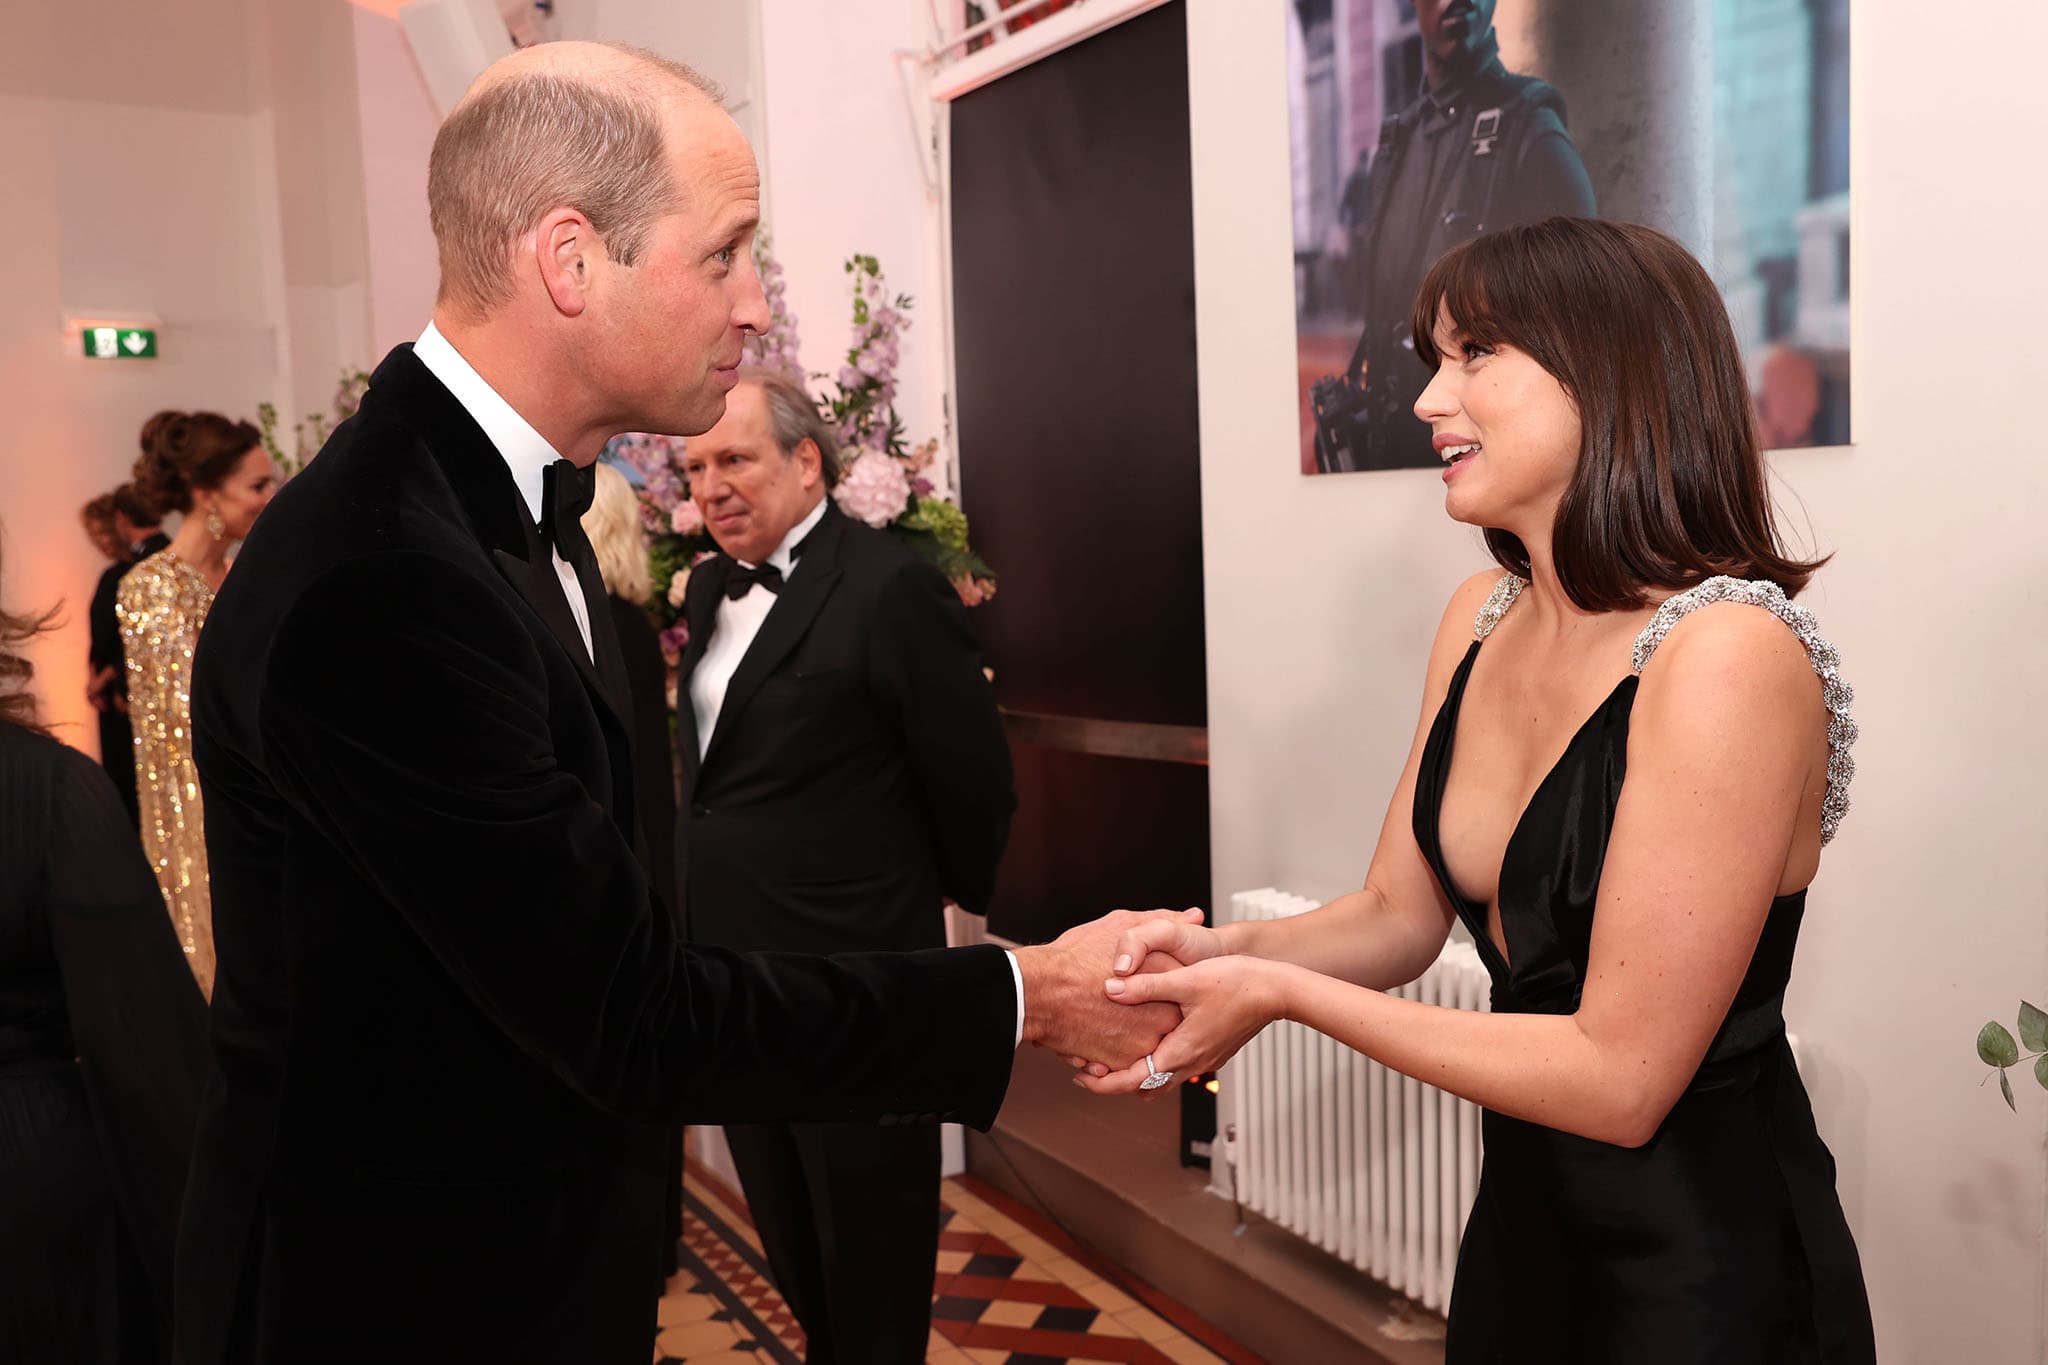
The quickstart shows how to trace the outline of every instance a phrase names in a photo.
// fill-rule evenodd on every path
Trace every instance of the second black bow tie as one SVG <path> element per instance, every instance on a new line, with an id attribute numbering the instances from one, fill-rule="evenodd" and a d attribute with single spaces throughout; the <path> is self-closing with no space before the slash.
<path id="1" fill-rule="evenodd" d="M 567 459 L 558 459 L 544 469 L 541 517 L 537 529 L 544 546 L 551 545 L 566 563 L 575 564 L 575 551 L 589 542 L 580 521 L 592 504 L 595 486 L 594 467 L 579 467 Z"/>
<path id="2" fill-rule="evenodd" d="M 730 569 L 724 587 L 725 594 L 729 600 L 740 600 L 757 584 L 763 587 L 773 594 L 779 594 L 785 581 L 782 571 L 774 565 L 765 563 L 750 568 L 734 560 Z"/>

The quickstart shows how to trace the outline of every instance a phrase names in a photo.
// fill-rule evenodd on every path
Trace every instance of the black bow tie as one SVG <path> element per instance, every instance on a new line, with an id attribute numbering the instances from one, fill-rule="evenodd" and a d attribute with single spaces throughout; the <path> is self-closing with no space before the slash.
<path id="1" fill-rule="evenodd" d="M 542 512 L 537 528 L 543 547 L 552 546 L 565 562 L 576 563 L 576 550 L 589 546 L 580 520 L 593 503 L 595 482 L 594 467 L 580 468 L 567 459 L 558 459 L 544 469 L 543 477 Z"/>
<path id="2" fill-rule="evenodd" d="M 724 588 L 728 600 L 740 600 L 757 584 L 767 589 L 770 593 L 779 595 L 785 580 L 783 572 L 773 565 L 766 563 L 750 568 L 727 556 L 730 566 Z M 802 556 L 806 547 L 816 535 L 819 527 L 815 526 L 789 550 L 792 563 Z"/>
<path id="3" fill-rule="evenodd" d="M 763 564 L 749 568 L 735 560 L 731 565 L 724 587 L 727 599 L 736 601 L 746 596 L 756 584 L 766 588 L 770 593 L 779 595 L 784 583 L 784 576 L 781 570 L 772 564 Z"/>

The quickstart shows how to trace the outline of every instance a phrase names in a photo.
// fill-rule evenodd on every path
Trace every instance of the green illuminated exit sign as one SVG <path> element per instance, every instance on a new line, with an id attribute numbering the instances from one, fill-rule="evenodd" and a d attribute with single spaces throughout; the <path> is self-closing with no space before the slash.
<path id="1" fill-rule="evenodd" d="M 128 359 L 154 358 L 158 355 L 156 330 L 150 328 L 107 326 L 88 326 L 82 330 L 85 357 L 99 359 Z"/>

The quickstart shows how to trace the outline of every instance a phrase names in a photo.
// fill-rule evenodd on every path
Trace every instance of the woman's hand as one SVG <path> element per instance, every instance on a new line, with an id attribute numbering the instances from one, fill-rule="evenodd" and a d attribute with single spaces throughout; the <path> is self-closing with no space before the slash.
<path id="1" fill-rule="evenodd" d="M 1211 1072 L 1234 1055 L 1258 1032 L 1285 1013 L 1288 975 L 1301 969 L 1251 956 L 1224 955 L 1176 970 L 1110 978 L 1105 985 L 1106 993 L 1121 1003 L 1134 1005 L 1155 1001 L 1177 1002 L 1183 1013 L 1182 1023 L 1164 1038 L 1151 1056 L 1155 1068 L 1187 1076 Z M 1135 1093 L 1150 1073 L 1142 1060 L 1128 1068 L 1110 1073 L 1093 1066 L 1074 1078 L 1077 1084 L 1097 1094 Z"/>
<path id="2" fill-rule="evenodd" d="M 1148 954 L 1158 952 L 1169 955 L 1182 965 L 1191 965 L 1228 952 L 1219 933 L 1203 926 L 1204 913 L 1198 908 L 1191 908 L 1174 914 L 1157 912 L 1130 926 L 1118 938 L 1111 970 L 1116 976 L 1129 976 L 1142 971 Z"/>

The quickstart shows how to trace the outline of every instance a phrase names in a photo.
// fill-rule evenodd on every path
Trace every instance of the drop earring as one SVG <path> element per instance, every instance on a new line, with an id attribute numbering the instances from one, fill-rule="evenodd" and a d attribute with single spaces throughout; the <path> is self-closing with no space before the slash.
<path id="1" fill-rule="evenodd" d="M 209 508 L 206 515 L 205 524 L 208 533 L 215 542 L 224 540 L 226 528 L 216 509 Z"/>

